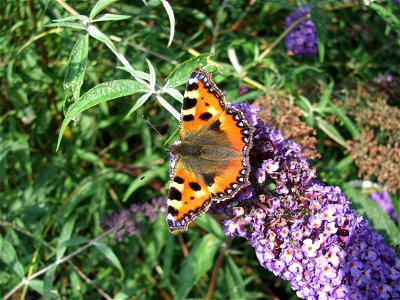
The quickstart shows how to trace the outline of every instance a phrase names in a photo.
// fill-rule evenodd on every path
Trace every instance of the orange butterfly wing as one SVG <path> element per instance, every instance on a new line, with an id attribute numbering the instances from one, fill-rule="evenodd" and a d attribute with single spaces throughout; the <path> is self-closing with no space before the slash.
<path id="1" fill-rule="evenodd" d="M 232 198 L 242 187 L 249 184 L 248 178 L 250 169 L 249 158 L 253 131 L 241 111 L 229 105 L 225 100 L 224 96 L 212 80 L 211 74 L 196 68 L 191 75 L 186 88 L 182 108 L 180 127 L 180 133 L 181 143 L 171 147 L 171 152 L 177 155 L 176 164 L 172 172 L 171 186 L 169 192 L 167 222 L 171 232 L 187 230 L 188 225 L 198 216 L 207 211 L 211 204 L 211 200 L 219 201 Z"/>

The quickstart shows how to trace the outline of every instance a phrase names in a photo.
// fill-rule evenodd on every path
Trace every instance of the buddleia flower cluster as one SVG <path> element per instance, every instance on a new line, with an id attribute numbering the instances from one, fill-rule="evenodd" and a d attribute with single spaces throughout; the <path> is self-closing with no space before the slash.
<path id="1" fill-rule="evenodd" d="M 398 221 L 398 219 L 395 208 L 394 208 L 392 200 L 389 193 L 387 191 L 383 190 L 381 191 L 376 191 L 370 194 L 370 198 L 382 208 L 389 216 L 396 224 Z"/>
<path id="2" fill-rule="evenodd" d="M 285 38 L 285 43 L 287 51 L 301 57 L 304 56 L 314 56 L 317 51 L 317 37 L 316 30 L 314 22 L 310 18 L 306 18 L 296 26 L 289 32 Z M 285 29 L 289 28 L 293 23 L 310 13 L 310 7 L 301 7 L 287 16 L 285 22 Z"/>
<path id="3" fill-rule="evenodd" d="M 301 150 L 297 144 L 289 140 L 285 140 L 282 134 L 274 128 L 266 125 L 256 117 L 256 109 L 248 104 L 232 104 L 243 111 L 251 126 L 255 128 L 253 146 L 250 156 L 252 172 L 250 176 L 251 185 L 243 189 L 231 200 L 213 203 L 211 211 L 226 216 L 221 220 L 226 236 L 246 238 L 255 251 L 261 265 L 283 279 L 289 281 L 292 287 L 300 298 L 312 299 L 400 299 L 400 262 L 394 250 L 385 245 L 383 238 L 375 231 L 363 217 L 349 207 L 350 203 L 340 188 L 323 184 L 316 179 L 316 175 L 306 159 L 301 156 Z"/>
<path id="4" fill-rule="evenodd" d="M 129 209 L 122 209 L 110 215 L 104 217 L 101 222 L 101 226 L 105 229 L 115 229 L 114 237 L 116 241 L 121 242 L 125 236 L 131 236 L 135 234 L 140 232 L 144 226 L 148 221 L 155 221 L 159 212 L 166 212 L 165 199 L 161 198 L 156 198 L 151 201 L 152 202 L 140 204 L 132 204 Z"/>

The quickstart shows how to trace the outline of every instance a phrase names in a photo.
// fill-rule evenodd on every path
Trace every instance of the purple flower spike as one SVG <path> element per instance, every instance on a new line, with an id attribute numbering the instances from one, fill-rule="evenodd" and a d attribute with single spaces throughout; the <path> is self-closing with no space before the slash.
<path id="1" fill-rule="evenodd" d="M 300 298 L 309 299 L 400 299 L 400 262 L 394 250 L 385 245 L 383 239 L 368 223 L 363 217 L 349 207 L 350 203 L 338 187 L 323 185 L 315 179 L 315 174 L 306 160 L 301 155 L 299 147 L 293 142 L 284 140 L 283 136 L 277 130 L 266 125 L 257 118 L 255 109 L 251 105 L 233 104 L 241 109 L 254 128 L 253 148 L 250 155 L 252 170 L 250 176 L 251 184 L 239 192 L 233 199 L 212 204 L 211 211 L 224 214 L 227 218 L 221 221 L 226 234 L 233 237 L 245 237 L 254 249 L 261 265 L 283 279 L 289 281 L 292 287 Z"/>
<path id="2" fill-rule="evenodd" d="M 317 51 L 317 38 L 316 29 L 314 23 L 310 18 L 307 18 L 301 22 L 286 35 L 285 41 L 286 47 L 288 52 L 291 52 L 300 57 L 305 56 L 314 56 Z M 300 7 L 295 11 L 287 16 L 285 24 L 285 29 L 289 28 L 293 23 L 310 13 L 310 7 Z"/>
<path id="3" fill-rule="evenodd" d="M 371 199 L 375 202 L 390 216 L 393 221 L 397 223 L 398 222 L 398 218 L 396 212 L 389 194 L 387 191 L 377 191 L 370 194 Z"/>
<path id="4" fill-rule="evenodd" d="M 131 236 L 141 231 L 143 223 L 148 220 L 155 222 L 158 212 L 166 212 L 166 204 L 164 199 L 160 198 L 154 198 L 150 203 L 136 204 L 132 204 L 130 208 L 125 210 L 121 210 L 103 218 L 101 222 L 101 226 L 107 229 L 115 228 L 115 234 L 114 236 L 116 241 L 121 242 L 125 236 Z"/>

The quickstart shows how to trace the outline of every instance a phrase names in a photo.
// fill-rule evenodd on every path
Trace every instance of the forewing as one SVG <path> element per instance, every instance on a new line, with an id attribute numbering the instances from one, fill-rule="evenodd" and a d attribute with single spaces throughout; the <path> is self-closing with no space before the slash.
<path id="1" fill-rule="evenodd" d="M 185 91 L 181 114 L 181 120 L 180 137 L 182 141 L 189 132 L 194 132 L 199 130 L 212 123 L 218 119 L 223 111 L 226 105 L 225 97 L 212 80 L 212 75 L 209 73 L 197 68 L 192 73 L 190 77 Z"/>

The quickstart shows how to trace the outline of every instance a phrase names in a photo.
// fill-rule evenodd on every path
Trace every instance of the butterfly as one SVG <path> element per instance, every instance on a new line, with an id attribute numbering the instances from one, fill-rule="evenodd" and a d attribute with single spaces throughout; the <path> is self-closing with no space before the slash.
<path id="1" fill-rule="evenodd" d="M 222 201 L 232 198 L 243 187 L 249 185 L 249 174 L 250 170 L 249 153 L 252 146 L 253 129 L 245 118 L 243 112 L 229 104 L 222 93 L 213 81 L 211 74 L 197 67 L 191 74 L 186 87 L 181 111 L 180 128 L 179 133 L 180 141 L 172 145 L 169 150 L 175 159 L 175 163 L 171 171 L 171 181 L 167 204 L 167 224 L 171 232 L 186 231 L 189 225 L 193 220 L 207 211 L 213 201 Z"/>

